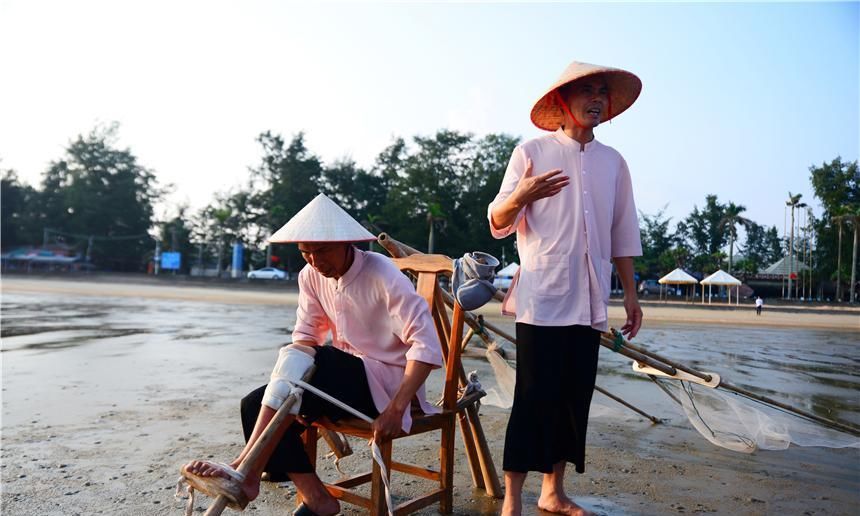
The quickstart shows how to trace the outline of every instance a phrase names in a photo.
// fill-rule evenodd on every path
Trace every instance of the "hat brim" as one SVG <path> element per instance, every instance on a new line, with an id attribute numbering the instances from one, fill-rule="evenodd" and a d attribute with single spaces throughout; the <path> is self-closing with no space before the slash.
<path id="1" fill-rule="evenodd" d="M 531 120 L 539 128 L 550 131 L 554 131 L 561 127 L 564 120 L 563 110 L 556 100 L 554 91 L 566 85 L 587 77 L 601 76 L 606 80 L 609 93 L 611 112 L 607 112 L 601 119 L 601 123 L 608 121 L 627 110 L 636 100 L 641 93 L 642 85 L 641 80 L 635 75 L 629 72 L 617 69 L 603 68 L 590 71 L 571 77 L 563 77 L 552 86 L 535 104 L 531 112 Z"/>

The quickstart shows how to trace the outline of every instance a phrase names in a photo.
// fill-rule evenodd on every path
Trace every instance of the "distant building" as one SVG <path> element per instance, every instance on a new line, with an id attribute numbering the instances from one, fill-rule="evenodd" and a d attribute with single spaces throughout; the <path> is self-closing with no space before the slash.
<path id="1" fill-rule="evenodd" d="M 90 266 L 86 264 L 81 255 L 76 253 L 73 248 L 64 244 L 55 244 L 44 247 L 20 247 L 0 255 L 0 263 L 3 271 L 20 271 L 24 272 L 43 271 L 68 271 L 86 269 Z"/>

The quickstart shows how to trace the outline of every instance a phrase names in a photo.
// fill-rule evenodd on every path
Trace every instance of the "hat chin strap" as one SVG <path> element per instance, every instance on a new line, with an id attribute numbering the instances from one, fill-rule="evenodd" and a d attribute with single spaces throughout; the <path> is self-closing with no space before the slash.
<path id="1" fill-rule="evenodd" d="M 576 126 L 581 129 L 587 129 L 581 124 L 577 120 L 570 110 L 569 107 L 562 97 L 558 89 L 554 90 L 554 97 L 557 102 L 562 108 L 570 117 L 573 121 Z M 611 97 L 607 96 L 607 119 L 611 122 Z"/>

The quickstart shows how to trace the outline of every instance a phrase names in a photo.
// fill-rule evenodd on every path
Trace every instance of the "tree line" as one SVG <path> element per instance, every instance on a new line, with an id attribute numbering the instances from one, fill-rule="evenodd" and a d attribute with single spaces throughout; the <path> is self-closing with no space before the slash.
<path id="1" fill-rule="evenodd" d="M 153 258 L 156 239 L 162 250 L 182 253 L 184 273 L 197 264 L 226 269 L 232 243 L 244 244 L 247 251 L 245 268 L 258 268 L 270 263 L 294 273 L 304 264 L 295 246 L 266 245 L 264 240 L 320 192 L 327 194 L 373 233 L 384 231 L 418 249 L 456 256 L 479 249 L 514 262 L 517 258 L 514 239 L 496 240 L 490 236 L 485 210 L 497 192 L 517 137 L 501 133 L 482 136 L 440 129 L 433 135 L 394 139 L 366 170 L 346 157 L 328 164 L 306 147 L 303 132 L 286 139 L 268 130 L 257 137 L 261 155 L 241 187 L 216 194 L 208 205 L 199 210 L 177 205 L 175 217 L 156 221 L 153 208 L 170 190 L 157 183 L 155 172 L 141 165 L 130 149 L 116 148 L 117 125 L 96 129 L 71 141 L 63 155 L 48 165 L 38 188 L 22 183 L 13 169 L 2 172 L 2 247 L 5 253 L 15 247 L 65 241 L 102 270 L 142 271 Z M 635 263 L 641 278 L 657 278 L 677 267 L 706 274 L 722 268 L 736 275 L 753 274 L 788 254 L 789 243 L 776 226 L 766 227 L 744 217 L 745 207 L 710 195 L 674 225 L 663 209 L 654 214 L 639 213 L 644 256 Z M 848 282 L 857 259 L 838 254 L 840 234 L 845 248 L 857 230 L 860 198 L 857 162 L 844 162 L 839 158 L 810 168 L 810 181 L 824 212 L 818 219 L 809 214 L 793 243 L 798 257 L 802 249 L 813 249 L 808 262 L 818 280 Z"/>

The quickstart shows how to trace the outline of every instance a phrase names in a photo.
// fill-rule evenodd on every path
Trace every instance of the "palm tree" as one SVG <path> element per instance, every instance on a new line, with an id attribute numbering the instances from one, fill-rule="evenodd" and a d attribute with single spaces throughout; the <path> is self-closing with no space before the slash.
<path id="1" fill-rule="evenodd" d="M 720 229 L 728 232 L 730 249 L 729 250 L 729 256 L 728 273 L 732 274 L 733 256 L 733 247 L 734 243 L 737 238 L 737 225 L 741 225 L 746 229 L 750 227 L 752 221 L 739 215 L 747 209 L 742 205 L 736 205 L 731 201 L 725 209 L 724 214 L 719 223 Z"/>
<path id="2" fill-rule="evenodd" d="M 794 266 L 793 262 L 794 254 L 794 209 L 806 206 L 805 203 L 800 203 L 800 201 L 802 194 L 793 195 L 789 191 L 789 198 L 786 202 L 786 205 L 791 207 L 791 229 L 789 247 L 788 281 L 788 298 L 791 299 L 792 279 L 791 275 L 792 275 Z"/>
<path id="3" fill-rule="evenodd" d="M 441 224 L 444 228 L 446 217 L 439 203 L 430 203 L 427 208 L 427 221 L 429 226 L 428 249 L 428 254 L 433 254 L 435 249 L 435 231 L 437 224 Z"/>
<path id="4" fill-rule="evenodd" d="M 838 227 L 837 261 L 836 276 L 836 298 L 837 302 L 841 302 L 841 258 L 843 223 L 850 221 L 851 217 L 848 213 L 847 207 L 843 206 L 835 210 L 835 214 L 831 219 L 831 221 L 837 223 Z"/>
<path id="5" fill-rule="evenodd" d="M 850 294 L 849 301 L 853 304 L 856 300 L 856 275 L 857 267 L 858 245 L 858 240 L 860 240 L 860 206 L 855 206 L 853 210 L 848 212 L 849 217 L 847 220 L 851 222 L 854 227 L 854 233 L 852 259 Z"/>

